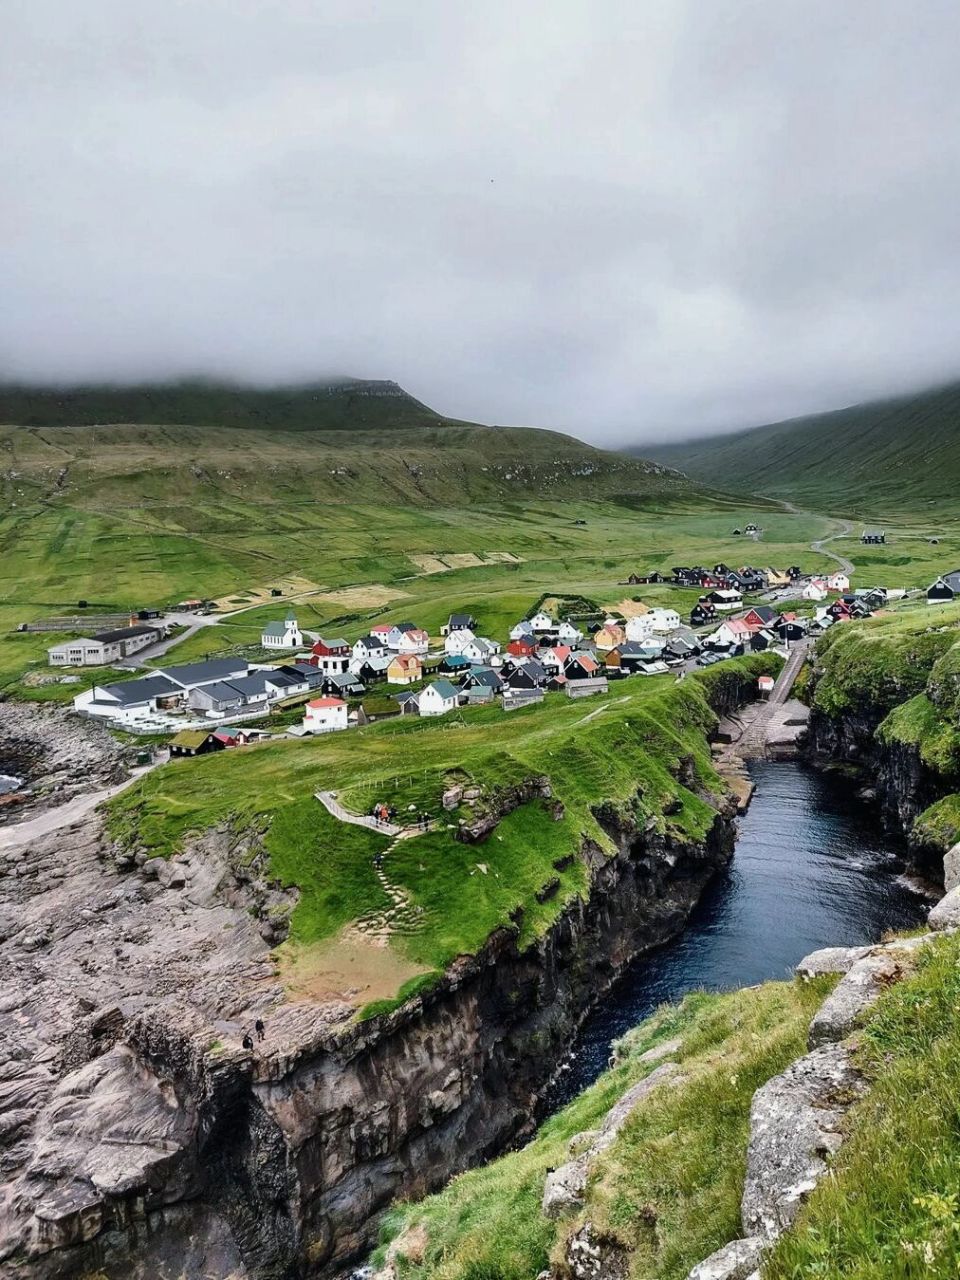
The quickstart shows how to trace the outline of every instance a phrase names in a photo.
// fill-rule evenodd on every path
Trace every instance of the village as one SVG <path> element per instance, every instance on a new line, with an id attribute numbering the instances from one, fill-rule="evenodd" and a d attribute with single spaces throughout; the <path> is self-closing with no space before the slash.
<path id="1" fill-rule="evenodd" d="M 506 713 L 542 702 L 549 692 L 577 699 L 605 694 L 612 683 L 627 677 L 685 676 L 689 671 L 753 652 L 772 651 L 783 654 L 838 624 L 867 617 L 908 593 L 879 586 L 852 590 L 849 575 L 842 568 L 825 575 L 803 574 L 797 565 L 782 570 L 716 563 L 712 567 L 678 566 L 669 573 L 631 574 L 622 585 L 671 586 L 685 591 L 683 606 L 649 605 L 637 598 L 622 601 L 620 611 L 589 619 L 539 607 L 498 639 L 484 634 L 481 621 L 468 612 L 451 614 L 435 638 L 413 621 L 377 622 L 352 642 L 340 635 L 308 635 L 301 630 L 294 608 L 262 628 L 259 655 L 218 657 L 170 666 L 143 666 L 144 656 L 177 643 L 163 612 L 140 610 L 125 625 L 50 646 L 47 661 L 54 668 L 117 667 L 133 660 L 132 678 L 92 684 L 73 697 L 73 710 L 137 735 L 171 735 L 171 755 L 192 756 L 277 736 L 310 737 L 401 716 L 439 717 L 466 707 L 495 703 Z M 960 590 L 960 569 L 939 577 L 926 592 L 931 603 L 952 599 Z M 210 611 L 204 600 L 181 601 L 174 616 Z M 699 593 L 690 608 L 690 590 Z"/>

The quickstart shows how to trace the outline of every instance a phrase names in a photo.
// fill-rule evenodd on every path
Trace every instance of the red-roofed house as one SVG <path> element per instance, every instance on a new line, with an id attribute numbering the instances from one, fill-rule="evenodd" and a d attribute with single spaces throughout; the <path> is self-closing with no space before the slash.
<path id="1" fill-rule="evenodd" d="M 306 706 L 303 727 L 305 732 L 316 734 L 348 729 L 348 707 L 346 702 L 336 697 L 321 697 L 309 701 Z"/>

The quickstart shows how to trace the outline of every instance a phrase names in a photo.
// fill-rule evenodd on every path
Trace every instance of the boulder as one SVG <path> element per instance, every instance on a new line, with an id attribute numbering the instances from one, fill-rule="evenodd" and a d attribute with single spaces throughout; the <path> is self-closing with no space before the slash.
<path id="1" fill-rule="evenodd" d="M 876 1000 L 883 990 L 902 976 L 902 966 L 894 953 L 882 952 L 878 954 L 867 954 L 852 966 L 820 1008 L 810 1024 L 808 1038 L 810 1048 L 843 1040 L 856 1028 L 865 1012 Z"/>
<path id="2" fill-rule="evenodd" d="M 747 1170 L 741 1207 L 743 1227 L 750 1235 L 773 1241 L 791 1225 L 801 1205 L 828 1169 L 827 1160 L 842 1144 L 841 1123 L 850 1105 L 866 1093 L 865 1081 L 852 1064 L 848 1051 L 842 1044 L 829 1044 L 817 1049 L 790 1065 L 784 1073 L 771 1079 L 755 1093 L 751 1107 Z"/>
<path id="3" fill-rule="evenodd" d="M 768 1246 L 768 1242 L 758 1236 L 732 1241 L 698 1264 L 688 1274 L 687 1280 L 750 1280 L 750 1276 L 754 1274 L 763 1253 Z"/>
<path id="4" fill-rule="evenodd" d="M 960 842 L 950 848 L 946 853 L 943 860 L 944 886 L 946 893 L 960 886 Z"/>
<path id="5" fill-rule="evenodd" d="M 544 1216 L 550 1219 L 557 1219 L 582 1207 L 589 1169 L 589 1151 L 548 1173 L 545 1182 L 541 1208 Z"/>
<path id="6" fill-rule="evenodd" d="M 928 918 L 929 927 L 938 932 L 955 929 L 960 926 L 960 885 L 950 890 L 932 909 Z"/>
<path id="7" fill-rule="evenodd" d="M 870 948 L 863 946 L 850 948 L 840 947 L 828 947 L 817 950 L 804 957 L 796 967 L 796 974 L 804 979 L 827 974 L 845 974 L 860 960 L 869 954 Z"/>

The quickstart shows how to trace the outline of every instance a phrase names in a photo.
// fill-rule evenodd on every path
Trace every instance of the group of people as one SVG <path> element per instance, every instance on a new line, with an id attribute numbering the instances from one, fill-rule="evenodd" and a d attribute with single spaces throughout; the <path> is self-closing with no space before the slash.
<path id="1" fill-rule="evenodd" d="M 257 1043 L 262 1042 L 265 1038 L 265 1024 L 261 1018 L 256 1018 L 254 1025 L 254 1031 L 256 1035 Z M 243 1048 L 248 1051 L 252 1051 L 254 1047 L 254 1041 L 249 1030 L 245 1030 L 243 1036 L 241 1043 Z"/>
<path id="2" fill-rule="evenodd" d="M 379 803 L 374 805 L 372 812 L 375 821 L 378 825 L 389 822 L 395 817 L 397 812 L 395 808 L 389 807 L 384 803 Z"/>

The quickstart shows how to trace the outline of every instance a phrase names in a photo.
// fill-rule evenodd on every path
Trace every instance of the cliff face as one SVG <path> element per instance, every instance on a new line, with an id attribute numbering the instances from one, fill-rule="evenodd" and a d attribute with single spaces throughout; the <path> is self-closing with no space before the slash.
<path id="1" fill-rule="evenodd" d="M 806 747 L 807 756 L 816 765 L 841 765 L 851 767 L 862 777 L 865 789 L 874 793 L 882 820 L 889 829 L 908 837 L 915 820 L 925 809 L 949 790 L 942 778 L 922 761 L 917 744 L 898 741 L 882 741 L 875 734 L 884 716 L 860 710 L 850 710 L 831 717 L 814 708 L 811 717 Z M 922 849 L 911 846 L 917 860 L 926 869 L 937 870 L 935 862 L 927 868 L 928 859 Z"/>
<path id="2" fill-rule="evenodd" d="M 678 933 L 709 878 L 729 860 L 733 845 L 733 821 L 724 814 L 700 844 L 680 843 L 647 831 L 618 828 L 614 857 L 585 847 L 593 881 L 589 901 L 574 900 L 540 943 L 520 952 L 514 930 L 500 930 L 478 956 L 461 959 L 437 988 L 380 1019 L 333 1029 L 305 1018 L 272 1053 L 258 1060 L 211 1045 L 209 1024 L 196 1011 L 169 1003 L 125 1021 L 121 1011 L 84 1042 L 82 1065 L 63 1075 L 37 1118 L 27 1172 L 6 1190 L 5 1259 L 12 1277 L 67 1277 L 98 1269 L 107 1277 L 181 1275 L 189 1242 L 194 1260 L 214 1274 L 273 1278 L 328 1275 L 358 1256 L 371 1244 L 376 1214 L 399 1195 L 415 1196 L 438 1187 L 453 1174 L 494 1153 L 531 1127 L 537 1099 L 567 1049 L 578 1022 L 633 957 Z"/>

